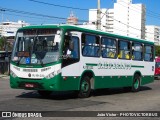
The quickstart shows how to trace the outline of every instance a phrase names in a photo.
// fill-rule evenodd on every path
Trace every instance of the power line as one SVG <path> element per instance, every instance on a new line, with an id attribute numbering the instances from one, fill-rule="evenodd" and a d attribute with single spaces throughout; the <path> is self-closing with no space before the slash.
<path id="1" fill-rule="evenodd" d="M 24 11 L 16 10 L 5 8 L 0 7 L 0 10 L 4 10 L 10 12 L 21 14 L 27 14 L 33 16 L 44 17 L 52 19 L 54 18 L 55 19 L 66 20 L 66 18 L 60 17 L 52 16 L 41 14 L 29 12 Z M 137 30 L 142 31 L 141 29 L 136 28 L 132 26 L 130 26 L 120 21 L 113 18 L 112 19 L 119 22 L 120 23 L 130 27 Z M 81 21 L 85 22 L 88 20 L 78 20 Z M 154 34 L 155 33 L 145 32 L 146 33 Z M 107 16 L 108 16 L 108 15 L 107 14 Z"/>
<path id="2" fill-rule="evenodd" d="M 119 23 L 132 28 L 139 31 L 143 32 L 143 30 L 141 29 L 139 29 L 137 28 L 124 23 L 116 19 L 115 20 L 112 16 L 111 20 L 112 19 L 118 22 L 119 22 Z M 155 33 L 146 32 L 144 29 L 145 34 L 146 33 L 153 34 Z M 106 15 L 107 17 L 109 16 L 107 15 Z M 104 14 L 103 12 L 102 14 Z"/>
<path id="3" fill-rule="evenodd" d="M 51 18 L 46 18 L 39 16 L 40 17 L 36 16 L 38 17 L 34 16 L 36 17 L 32 16 L 29 16 L 16 14 L 11 13 L 13 14 L 8 13 L 4 13 L 7 15 L 14 16 L 18 17 L 17 16 L 28 18 L 31 19 L 37 19 L 35 21 L 31 20 L 27 20 L 27 22 L 40 22 L 38 23 L 43 24 L 49 21 L 53 21 L 57 19 Z M 59 22 L 61 21 L 65 21 L 63 20 L 59 20 Z M 32 24 L 33 26 L 33 23 Z"/>
<path id="4" fill-rule="evenodd" d="M 36 13 L 23 11 L 12 9 L 11 9 L 0 7 L 0 10 L 5 10 L 6 11 L 16 13 L 25 15 L 23 14 L 25 14 L 33 16 L 39 16 L 49 18 L 51 18 L 54 19 L 52 18 L 56 19 L 65 20 L 68 18 L 54 16 L 47 15 Z M 88 20 L 81 20 L 79 19 L 80 22 L 85 22 Z"/>
<path id="5" fill-rule="evenodd" d="M 44 20 L 48 20 L 46 21 L 50 20 L 48 21 L 53 20 L 55 19 L 53 18 L 45 18 L 40 16 L 38 17 L 39 16 L 35 17 L 37 16 L 33 17 L 35 16 L 30 16 L 17 14 L 12 14 L 14 13 L 11 14 L 6 12 L 5 14 L 7 15 L 16 16 L 17 17 L 18 16 L 32 19 L 37 19 L 41 21 Z"/>
<path id="6" fill-rule="evenodd" d="M 67 8 L 72 9 L 83 10 L 87 11 L 90 9 L 82 8 L 78 8 L 69 6 L 65 6 L 51 3 L 39 1 L 37 0 L 27 0 L 29 1 L 41 4 L 53 6 Z M 152 12 L 154 11 L 148 10 L 150 12 L 146 14 L 148 14 L 148 16 L 153 17 L 159 19 L 160 17 L 160 15 L 157 13 Z M 136 9 L 131 9 L 137 12 L 137 13 L 141 13 L 136 10 L 140 8 L 138 8 L 133 6 L 130 7 L 135 8 L 137 9 L 135 10 Z M 122 2 L 128 5 L 129 4 L 123 1 Z M 127 6 L 122 5 L 123 4 L 117 3 L 125 7 Z M 113 1 L 115 0 L 111 0 Z"/>
<path id="7" fill-rule="evenodd" d="M 107 13 L 109 9 L 108 8 L 102 17 L 101 16 L 101 21 L 106 13 L 107 15 Z M 113 0 L 112 1 L 109 6 L 115 1 Z M 102 13 L 102 12 L 101 11 L 101 13 Z"/>
<path id="8" fill-rule="evenodd" d="M 27 0 L 29 1 L 41 4 L 50 5 L 50 6 L 61 7 L 71 9 L 81 10 L 88 11 L 90 9 L 81 8 L 73 7 L 60 5 L 51 3 L 44 2 L 36 0 Z"/>

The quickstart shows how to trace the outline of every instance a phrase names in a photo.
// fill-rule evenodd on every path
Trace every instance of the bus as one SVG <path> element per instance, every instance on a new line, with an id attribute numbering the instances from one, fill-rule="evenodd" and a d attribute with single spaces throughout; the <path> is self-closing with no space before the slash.
<path id="1" fill-rule="evenodd" d="M 159 79 L 160 77 L 160 57 L 157 57 L 155 60 L 156 64 L 155 62 L 155 74 L 154 74 L 156 79 Z"/>
<path id="2" fill-rule="evenodd" d="M 125 88 L 130 88 L 134 92 L 138 92 L 141 86 L 150 83 L 154 81 L 154 71 L 155 67 L 154 52 L 154 43 L 146 40 L 138 39 L 120 35 L 104 32 L 97 30 L 93 30 L 80 27 L 72 25 L 42 25 L 40 26 L 29 26 L 21 28 L 17 31 L 14 47 L 12 53 L 10 67 L 10 84 L 11 88 L 20 89 L 33 90 L 37 90 L 40 95 L 45 97 L 50 95 L 53 91 L 76 91 L 78 97 L 83 98 L 89 97 L 92 90 L 107 88 L 116 88 L 120 87 Z"/>

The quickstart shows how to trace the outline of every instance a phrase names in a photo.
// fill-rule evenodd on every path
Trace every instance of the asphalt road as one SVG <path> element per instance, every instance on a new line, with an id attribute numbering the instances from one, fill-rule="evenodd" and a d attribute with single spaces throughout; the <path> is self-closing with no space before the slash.
<path id="1" fill-rule="evenodd" d="M 75 97 L 74 93 L 72 92 L 59 92 L 53 93 L 51 97 L 46 99 L 42 98 L 36 91 L 23 90 L 19 89 L 11 89 L 9 85 L 9 78 L 7 77 L 5 78 L 0 78 L 0 111 L 159 111 L 160 113 L 160 80 L 155 80 L 154 83 L 149 84 L 144 86 L 142 86 L 141 91 L 137 93 L 133 93 L 125 90 L 121 88 L 117 89 L 105 89 L 96 91 L 90 98 L 80 99 Z M 88 118 L 82 117 L 83 118 L 75 117 L 70 118 L 68 117 L 63 117 L 68 120 L 73 119 L 78 119 L 76 120 L 83 119 L 87 119 L 94 120 L 92 119 L 112 120 L 117 119 L 124 120 L 137 119 L 137 120 L 141 119 L 146 120 L 146 119 L 150 120 L 151 119 L 160 120 L 160 118 L 154 117 L 153 118 L 147 117 L 135 117 L 137 118 L 129 117 L 124 117 L 126 118 L 118 117 L 120 118 L 114 117 L 86 117 Z M 49 120 L 55 119 L 60 120 L 64 118 L 58 117 L 48 117 L 45 119 L 51 119 Z M 13 119 L 18 119 L 20 120 L 22 118 L 15 118 Z M 0 118 L 1 119 L 8 119 L 6 118 Z M 33 118 L 32 119 L 37 119 L 35 118 Z M 39 120 L 40 118 L 37 118 Z"/>

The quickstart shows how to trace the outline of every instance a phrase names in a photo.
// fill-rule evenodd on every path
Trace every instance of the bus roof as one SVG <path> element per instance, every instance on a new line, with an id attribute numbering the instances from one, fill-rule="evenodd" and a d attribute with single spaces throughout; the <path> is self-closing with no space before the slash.
<path id="1" fill-rule="evenodd" d="M 71 29 L 71 30 L 86 31 L 84 32 L 97 33 L 98 31 L 98 34 L 105 35 L 107 35 L 111 37 L 116 37 L 120 39 L 128 39 L 132 41 L 140 42 L 154 45 L 154 42 L 149 41 L 147 40 L 135 38 L 131 37 L 125 36 L 120 35 L 111 33 L 98 30 L 96 30 L 85 28 L 78 26 L 74 25 L 62 24 L 51 24 L 47 25 L 44 25 L 30 26 L 23 27 L 18 30 L 32 29 L 36 29 L 49 28 L 61 28 L 67 30 Z"/>

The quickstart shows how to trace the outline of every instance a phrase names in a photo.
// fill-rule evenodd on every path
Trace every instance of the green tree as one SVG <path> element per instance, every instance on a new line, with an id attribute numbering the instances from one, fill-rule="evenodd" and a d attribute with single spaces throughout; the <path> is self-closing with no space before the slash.
<path id="1" fill-rule="evenodd" d="M 9 52 L 10 51 L 12 50 L 12 46 L 10 42 L 8 42 L 6 37 L 1 37 L 0 40 L 0 51 L 5 51 L 7 47 Z"/>
<path id="2" fill-rule="evenodd" d="M 155 54 L 156 56 L 160 56 L 160 46 L 155 46 Z"/>

